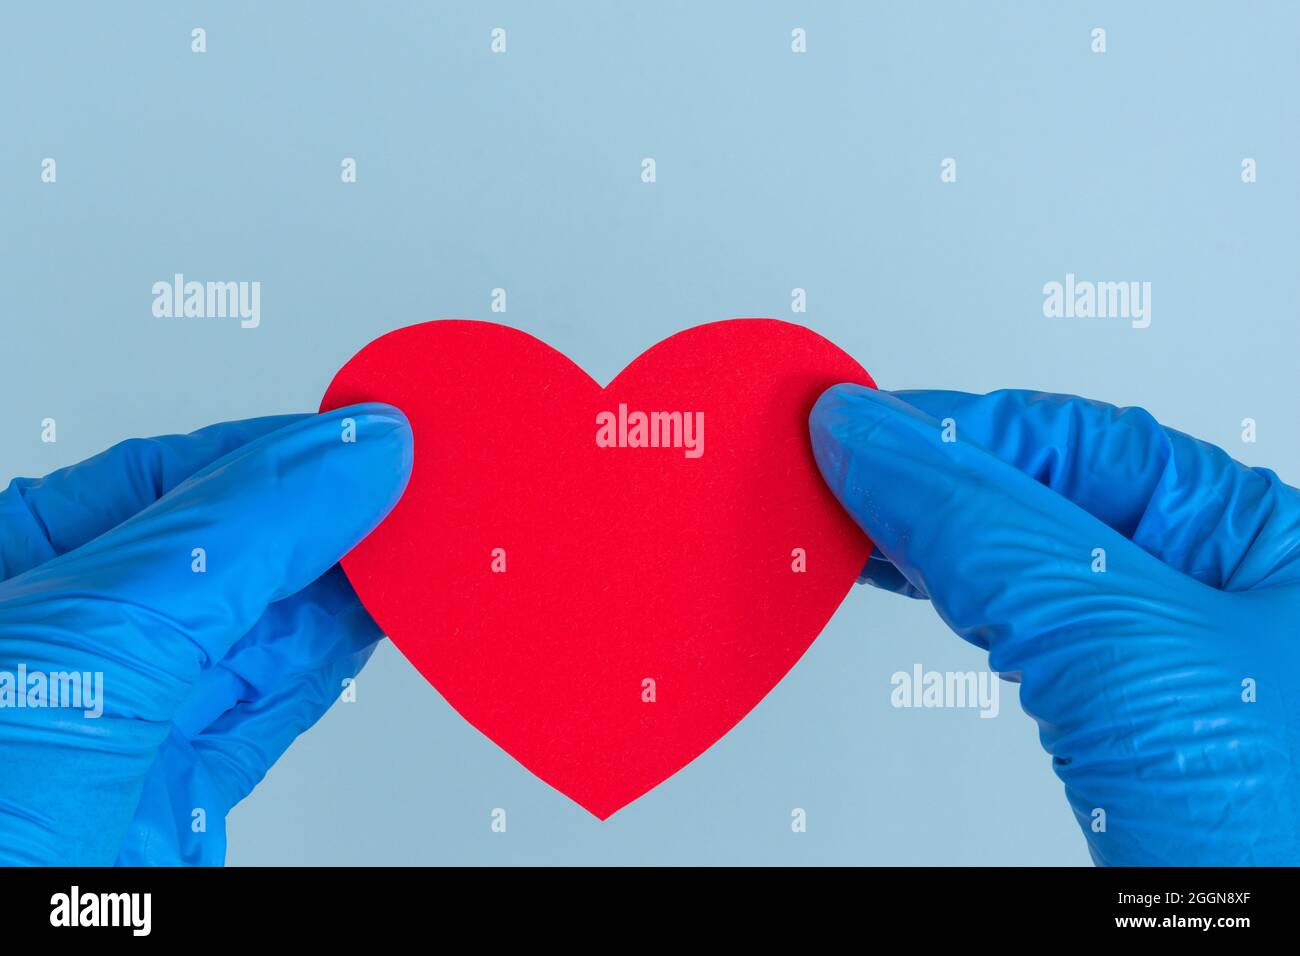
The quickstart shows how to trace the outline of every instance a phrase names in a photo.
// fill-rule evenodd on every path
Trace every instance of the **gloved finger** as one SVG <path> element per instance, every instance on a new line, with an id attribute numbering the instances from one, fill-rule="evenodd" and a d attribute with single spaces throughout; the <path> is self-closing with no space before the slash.
<path id="1" fill-rule="evenodd" d="M 1072 396 L 1005 389 L 981 396 L 953 391 L 907 391 L 892 394 L 938 421 L 950 419 L 958 435 L 1006 461 L 1109 525 L 1167 564 L 1211 586 L 1226 590 L 1241 590 L 1300 577 L 1300 492 L 1282 483 L 1272 471 L 1248 468 L 1215 446 L 1162 426 L 1142 408 L 1123 408 Z"/>
<path id="2" fill-rule="evenodd" d="M 246 797 L 297 737 L 316 723 L 342 694 L 344 679 L 356 677 L 373 652 L 375 642 L 354 648 L 347 654 L 347 644 L 341 641 L 336 647 L 338 655 L 326 660 L 315 670 L 288 676 L 272 689 L 251 700 L 240 702 L 190 742 L 218 789 L 227 810 Z"/>
<path id="3" fill-rule="evenodd" d="M 192 694 L 180 711 L 152 769 L 140 802 L 149 806 L 137 814 L 128 846 L 157 847 L 158 859 L 178 858 L 190 863 L 219 862 L 225 850 L 219 820 L 255 786 L 294 739 L 318 720 L 340 694 L 344 677 L 354 677 L 382 635 L 357 598 L 341 569 L 337 565 L 298 594 L 270 606 L 252 630 L 233 647 L 223 660 L 204 670 Z M 151 854 L 119 858 L 119 864 L 145 865 L 158 862 Z M 196 811 L 200 810 L 209 826 L 195 834 L 190 823 Z"/>
<path id="4" fill-rule="evenodd" d="M 145 777 L 130 825 L 119 842 L 114 866 L 222 866 L 226 858 L 225 808 L 210 806 L 212 794 L 220 792 L 220 784 L 212 777 L 212 769 L 195 754 L 192 743 L 173 726 L 160 743 Z"/>
<path id="5" fill-rule="evenodd" d="M 384 635 L 366 611 L 339 565 L 335 566 L 295 595 L 270 605 L 254 626 L 222 658 L 205 668 L 188 699 L 173 720 L 177 728 L 186 738 L 195 738 L 239 703 L 259 700 L 302 675 L 316 672 L 341 658 L 348 658 L 373 646 Z"/>
<path id="6" fill-rule="evenodd" d="M 88 459 L 39 478 L 15 478 L 0 495 L 0 582 L 78 547 L 114 527 L 163 496 L 181 482 L 234 449 L 307 416 L 282 415 L 216 424 L 185 435 L 169 435 L 124 441 Z"/>
<path id="7" fill-rule="evenodd" d="M 1179 574 L 1101 522 L 1020 470 L 965 439 L 944 442 L 940 422 L 886 392 L 842 384 L 821 395 L 809 419 L 815 456 L 828 485 L 881 551 L 917 589 L 929 594 L 939 614 L 961 637 L 989 651 L 993 670 L 1016 674 L 1051 654 L 1063 639 L 1078 643 L 1051 666 L 1086 650 L 1088 642 L 1078 636 L 1097 633 L 1097 620 L 1127 613 L 1133 619 L 1119 631 L 1147 622 L 1151 607 L 1178 606 Z M 1094 572 L 1096 549 L 1102 549 L 1111 571 L 1103 577 Z"/>
<path id="8" fill-rule="evenodd" d="M 874 547 L 867 563 L 859 574 L 858 583 L 871 585 L 878 588 L 916 599 L 927 600 L 929 596 L 914 586 L 878 549 Z"/>
<path id="9" fill-rule="evenodd" d="M 0 585 L 0 630 L 23 637 L 37 656 L 53 646 L 74 657 L 79 670 L 113 670 L 117 687 L 107 705 L 147 719 L 170 720 L 207 662 L 217 660 L 261 618 L 268 605 L 296 593 L 323 574 L 381 521 L 404 491 L 413 457 L 411 430 L 403 414 L 390 406 L 366 403 L 306 418 L 240 447 L 188 479 L 143 511 L 87 544 Z"/>

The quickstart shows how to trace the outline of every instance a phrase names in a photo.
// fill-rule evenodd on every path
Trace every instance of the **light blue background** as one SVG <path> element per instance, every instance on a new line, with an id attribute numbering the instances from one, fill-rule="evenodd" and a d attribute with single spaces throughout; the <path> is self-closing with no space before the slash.
<path id="1" fill-rule="evenodd" d="M 506 321 L 544 338 L 605 382 L 642 350 L 680 328 L 740 314 L 798 318 L 859 357 L 883 387 L 1040 388 L 1137 405 L 1295 483 L 1300 476 L 1295 407 L 1300 12 L 1295 4 L 744 3 L 243 4 L 6 4 L 0 10 L 0 285 L 2 293 L 0 476 L 46 473 L 129 436 L 190 430 L 213 421 L 314 408 L 333 372 L 364 343 L 392 328 L 445 315 Z M 603 824 L 535 779 L 455 715 L 391 646 L 384 645 L 360 678 L 358 703 L 338 706 L 294 747 L 229 821 L 231 863 L 675 863 L 1084 864 L 1088 854 L 1031 723 L 1004 684 L 1001 716 L 891 708 L 889 678 L 896 669 L 981 669 L 984 656 L 950 635 L 927 605 L 857 588 L 803 661 L 741 725 L 687 769 Z M 151 284 L 177 271 L 197 280 L 261 280 L 263 325 L 153 318 Z M 1086 279 L 1152 281 L 1153 324 L 1043 318 L 1041 286 L 1070 272 Z M 489 30 L 508 30 L 508 54 L 489 53 Z M 490 808 L 508 809 L 508 833 L 489 832 Z M 508 289 L 508 314 L 489 313 L 490 290 Z M 790 315 L 792 288 L 808 289 L 808 314 Z M 59 443 L 41 445 L 39 422 L 57 418 Z M 340 183 L 342 157 L 357 158 L 359 183 Z M 1090 29 L 1107 28 L 1108 53 L 1090 53 Z M 1240 182 L 1241 159 L 1258 159 L 1259 183 Z M 58 160 L 58 184 L 39 182 L 42 158 Z M 208 53 L 190 53 L 192 27 L 207 28 Z M 808 810 L 808 833 L 790 832 L 791 807 Z M 791 28 L 807 29 L 808 54 L 790 52 Z M 1241 444 L 1240 421 L 1258 420 L 1258 444 Z M 957 158 L 958 182 L 939 182 L 942 158 Z M 658 160 L 658 183 L 639 181 L 645 156 Z"/>

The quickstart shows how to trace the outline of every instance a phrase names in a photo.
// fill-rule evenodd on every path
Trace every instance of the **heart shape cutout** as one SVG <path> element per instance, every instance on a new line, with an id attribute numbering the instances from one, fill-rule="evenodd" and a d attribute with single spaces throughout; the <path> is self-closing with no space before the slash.
<path id="1" fill-rule="evenodd" d="M 822 482 L 809 445 L 807 417 L 820 392 L 839 381 L 875 385 L 853 358 L 809 329 L 774 319 L 735 319 L 687 329 L 649 348 L 604 388 L 564 355 L 521 330 L 478 321 L 442 320 L 399 329 L 368 344 L 338 372 L 322 401 L 322 411 L 364 401 L 390 402 L 408 415 L 415 441 L 413 473 L 404 496 L 385 521 L 343 560 L 343 567 L 365 606 L 404 655 L 462 716 L 543 780 L 603 820 L 682 768 L 728 732 L 772 689 L 809 647 L 855 582 L 872 546 Z"/>

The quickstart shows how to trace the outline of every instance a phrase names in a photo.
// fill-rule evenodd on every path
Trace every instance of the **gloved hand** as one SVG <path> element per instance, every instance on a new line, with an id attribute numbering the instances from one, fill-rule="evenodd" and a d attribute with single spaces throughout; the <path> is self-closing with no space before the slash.
<path id="1" fill-rule="evenodd" d="M 255 785 L 295 738 L 319 719 L 365 662 L 380 635 L 336 563 L 380 522 L 403 492 L 412 465 L 412 433 L 400 411 L 371 403 L 311 416 L 283 416 L 216 425 L 188 435 L 129 441 L 40 480 L 15 479 L 0 500 L 0 862 L 27 864 L 221 864 L 225 853 L 225 816 Z M 80 701 L 73 696 L 72 672 L 82 676 Z M 102 674 L 102 700 L 94 701 L 95 674 Z"/>
<path id="2" fill-rule="evenodd" d="M 1160 425 L 1141 408 L 1122 409 L 1073 397 L 1003 390 L 986 396 L 934 391 L 886 393 L 843 384 L 825 392 L 810 415 L 815 458 L 832 490 L 878 546 L 863 579 L 877 586 L 928 599 L 956 634 L 989 652 L 990 669 L 1020 683 L 1021 706 L 1033 717 L 1097 864 L 1300 864 L 1300 494 L 1268 470 L 1247 468 L 1216 448 Z"/>

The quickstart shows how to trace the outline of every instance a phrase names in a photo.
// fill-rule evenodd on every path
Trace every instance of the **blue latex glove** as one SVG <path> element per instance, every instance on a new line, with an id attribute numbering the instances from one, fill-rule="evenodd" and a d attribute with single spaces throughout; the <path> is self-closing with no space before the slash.
<path id="1" fill-rule="evenodd" d="M 403 492 L 413 459 L 410 427 L 397 409 L 372 403 L 312 416 L 281 416 L 212 426 L 190 435 L 130 441 L 40 480 L 16 479 L 0 497 L 0 673 L 102 672 L 102 717 L 85 716 L 85 709 L 0 706 L 0 862 L 28 864 L 220 864 L 225 859 L 225 814 L 256 785 L 295 737 L 319 719 L 368 657 L 380 635 L 336 563 L 381 521 Z M 355 441 L 345 441 L 348 418 L 355 422 Z M 207 569 L 195 572 L 200 547 Z"/>
<path id="2" fill-rule="evenodd" d="M 845 384 L 823 394 L 810 418 L 817 461 L 830 487 L 878 547 L 863 576 L 871 584 L 928 599 L 956 634 L 989 652 L 989 668 L 1020 684 L 1021 705 L 1034 718 L 1095 861 L 1102 864 L 1297 864 L 1300 855 L 1300 494 L 1268 470 L 1247 468 L 1214 447 L 1159 425 L 1148 413 L 1070 397 L 1005 390 L 984 396 L 932 391 L 884 393 Z M 944 419 L 954 424 L 956 441 L 944 442 Z M 1105 571 L 1099 573 L 1095 549 L 1104 549 Z"/>

